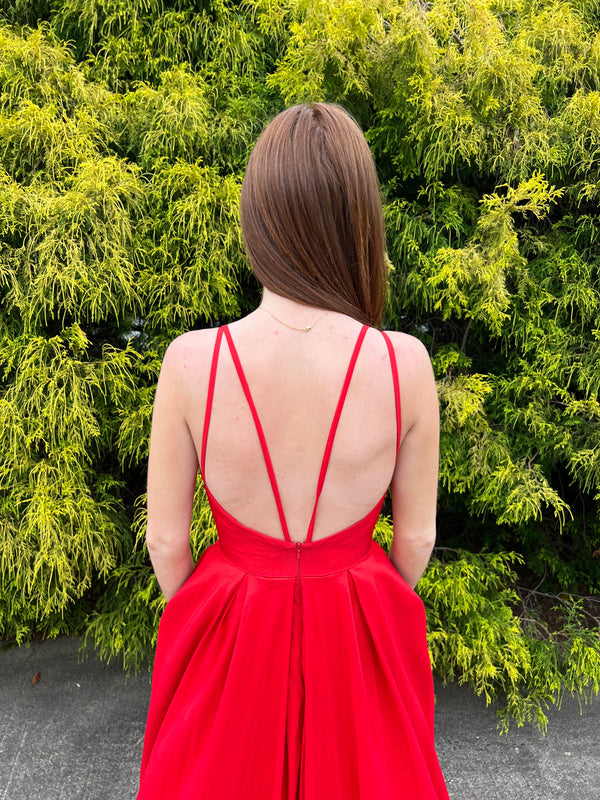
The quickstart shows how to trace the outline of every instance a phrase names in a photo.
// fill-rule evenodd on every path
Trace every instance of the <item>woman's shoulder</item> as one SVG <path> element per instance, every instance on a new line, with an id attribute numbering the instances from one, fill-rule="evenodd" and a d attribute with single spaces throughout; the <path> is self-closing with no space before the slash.
<path id="1" fill-rule="evenodd" d="M 418 425 L 420 430 L 434 430 L 438 424 L 438 404 L 436 383 L 432 363 L 426 346 L 418 338 L 404 333 L 390 332 L 389 337 L 392 343 L 397 360 L 402 408 L 403 430 L 407 432 Z"/>
<path id="2" fill-rule="evenodd" d="M 433 368 L 428 350 L 421 340 L 416 337 L 400 332 L 389 332 L 389 337 L 393 347 L 396 358 L 403 409 L 403 416 L 409 427 L 418 419 L 429 415 L 431 410 L 437 403 L 437 388 Z"/>
<path id="3" fill-rule="evenodd" d="M 431 362 L 428 350 L 421 340 L 414 336 L 402 332 L 392 331 L 385 331 L 393 347 L 399 368 L 401 364 L 431 370 Z"/>
<path id="4" fill-rule="evenodd" d="M 182 387 L 191 376 L 198 378 L 205 370 L 208 375 L 218 328 L 187 331 L 173 339 L 168 346 L 163 357 L 160 375 L 162 383 L 168 382 L 176 384 Z"/>
<path id="5" fill-rule="evenodd" d="M 208 353 L 212 354 L 218 330 L 218 328 L 207 328 L 209 329 L 194 330 L 186 332 L 178 336 L 170 342 L 163 358 L 163 361 L 179 363 L 183 363 L 192 358 L 202 358 Z"/>

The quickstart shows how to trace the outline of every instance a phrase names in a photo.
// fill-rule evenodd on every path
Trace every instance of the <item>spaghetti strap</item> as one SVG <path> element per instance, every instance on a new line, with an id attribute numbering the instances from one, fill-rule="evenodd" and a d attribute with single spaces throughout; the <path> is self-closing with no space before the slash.
<path id="1" fill-rule="evenodd" d="M 205 476 L 205 462 L 208 434 L 212 410 L 217 367 L 220 348 L 223 332 L 223 327 L 219 327 L 217 333 L 214 346 L 209 380 L 203 430 L 200 463 L 200 467 L 202 478 L 205 484 L 204 474 Z"/>
<path id="2" fill-rule="evenodd" d="M 232 339 L 228 326 L 224 326 L 224 330 L 232 358 L 254 421 L 261 446 L 269 478 L 277 507 L 278 512 L 283 533 L 286 541 L 291 541 L 287 524 L 284 513 L 276 478 L 263 430 L 240 359 Z"/>
<path id="3" fill-rule="evenodd" d="M 330 430 L 323 458 L 317 486 L 315 502 L 306 538 L 306 542 L 311 542 L 316 519 L 317 507 L 323 487 L 334 441 L 336 432 L 343 408 L 354 369 L 363 341 L 368 330 L 368 325 L 363 325 L 357 339 L 347 371 Z"/>
<path id="4" fill-rule="evenodd" d="M 396 459 L 400 448 L 401 434 L 401 403 L 397 363 L 394 348 L 388 335 L 382 331 L 382 333 L 388 349 L 392 374 L 393 380 L 395 400 L 397 425 L 397 444 Z"/>

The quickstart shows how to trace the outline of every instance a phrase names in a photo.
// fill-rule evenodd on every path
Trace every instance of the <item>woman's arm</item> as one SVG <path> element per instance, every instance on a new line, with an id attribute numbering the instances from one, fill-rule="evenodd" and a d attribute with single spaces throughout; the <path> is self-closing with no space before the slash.
<path id="1" fill-rule="evenodd" d="M 439 410 L 436 386 L 430 359 L 424 345 L 415 338 L 396 334 L 391 337 L 400 367 L 400 389 L 402 412 L 403 437 L 391 486 L 394 534 L 389 556 L 394 566 L 413 589 L 427 566 L 436 538 L 436 509 L 439 457 Z"/>
<path id="2" fill-rule="evenodd" d="M 159 585 L 168 601 L 190 575 L 194 567 L 189 543 L 190 525 L 198 465 L 196 450 L 184 414 L 186 388 L 184 384 L 186 346 L 182 336 L 171 343 L 165 354 L 158 382 L 153 412 L 149 459 L 147 496 L 148 516 L 146 539 L 151 560 Z"/>

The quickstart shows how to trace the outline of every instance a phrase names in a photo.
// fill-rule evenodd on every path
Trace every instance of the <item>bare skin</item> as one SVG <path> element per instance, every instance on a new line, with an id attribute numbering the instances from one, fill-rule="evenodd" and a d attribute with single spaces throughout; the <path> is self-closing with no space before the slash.
<path id="1" fill-rule="evenodd" d="M 428 563 L 435 540 L 435 517 L 438 470 L 439 424 L 437 394 L 429 356 L 421 343 L 409 335 L 389 332 L 398 363 L 402 412 L 401 446 L 397 461 L 394 393 L 388 354 L 382 335 L 369 329 L 362 346 L 339 425 L 317 516 L 313 539 L 325 538 L 361 519 L 373 509 L 391 481 L 394 533 L 389 559 L 407 583 L 414 588 Z M 327 436 L 351 354 L 361 327 L 355 319 L 285 299 L 264 289 L 262 305 L 283 322 L 299 328 L 315 323 L 309 334 L 290 329 L 259 309 L 230 326 L 271 453 L 291 539 L 304 541 L 312 511 L 317 480 Z M 189 543 L 190 520 L 200 455 L 211 358 L 216 334 L 215 329 L 189 332 L 170 343 L 159 377 L 153 416 L 148 473 L 148 513 L 147 542 L 154 570 L 165 597 L 170 600 L 194 569 Z M 243 524 L 280 539 L 284 538 L 254 424 L 227 346 L 222 342 L 206 458 L 206 482 L 218 502 Z"/>

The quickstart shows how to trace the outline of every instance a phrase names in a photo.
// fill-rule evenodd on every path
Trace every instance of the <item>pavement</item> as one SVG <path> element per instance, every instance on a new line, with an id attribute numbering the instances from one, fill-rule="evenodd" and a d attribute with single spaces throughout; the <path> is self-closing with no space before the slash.
<path id="1" fill-rule="evenodd" d="M 150 689 L 148 673 L 126 679 L 118 663 L 104 665 L 92 654 L 82 658 L 79 639 L 66 637 L 0 652 L 0 800 L 134 800 Z M 600 698 L 582 708 L 575 698 L 566 697 L 560 709 L 550 709 L 548 732 L 545 738 L 535 727 L 512 728 L 506 736 L 498 735 L 496 713 L 466 687 L 436 685 L 436 743 L 451 800 L 600 800 Z"/>

